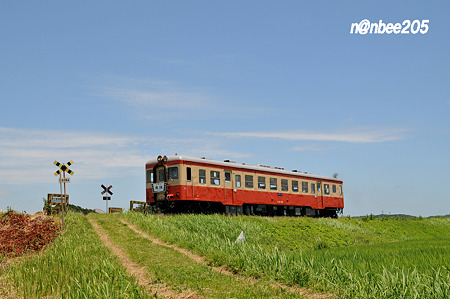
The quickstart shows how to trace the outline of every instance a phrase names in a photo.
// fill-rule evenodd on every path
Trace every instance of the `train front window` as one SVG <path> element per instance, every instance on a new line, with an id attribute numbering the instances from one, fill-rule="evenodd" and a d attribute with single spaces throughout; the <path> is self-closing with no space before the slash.
<path id="1" fill-rule="evenodd" d="M 153 169 L 148 169 L 146 173 L 146 182 L 149 183 L 153 183 Z"/>
<path id="2" fill-rule="evenodd" d="M 206 170 L 200 169 L 199 172 L 199 183 L 202 184 L 206 184 Z"/>
<path id="3" fill-rule="evenodd" d="M 241 175 L 235 175 L 235 184 L 236 188 L 241 188 Z"/>
<path id="4" fill-rule="evenodd" d="M 162 182 L 166 181 L 165 174 L 165 170 L 166 169 L 162 168 L 160 170 L 159 168 L 158 175 L 159 181 Z"/>
<path id="5" fill-rule="evenodd" d="M 178 179 L 178 166 L 172 166 L 174 167 L 169 167 L 168 170 L 169 179 L 173 180 Z"/>
<path id="6" fill-rule="evenodd" d="M 262 176 L 259 176 L 258 179 L 258 189 L 266 189 L 266 178 Z"/>
<path id="7" fill-rule="evenodd" d="M 311 183 L 311 193 L 314 194 L 315 194 L 315 189 L 316 185 L 313 183 Z"/>
<path id="8" fill-rule="evenodd" d="M 333 194 L 334 193 L 338 192 L 337 191 L 336 185 L 332 185 Z"/>
<path id="9" fill-rule="evenodd" d="M 281 179 L 281 191 L 288 191 L 288 180 L 284 179 Z"/>

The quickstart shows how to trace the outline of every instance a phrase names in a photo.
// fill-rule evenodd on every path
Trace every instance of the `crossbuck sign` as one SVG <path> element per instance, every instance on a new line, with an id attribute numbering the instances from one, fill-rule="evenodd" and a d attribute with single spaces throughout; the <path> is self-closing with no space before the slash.
<path id="1" fill-rule="evenodd" d="M 54 173 L 55 177 L 59 175 L 59 179 L 61 195 L 61 211 L 63 228 L 65 227 L 64 218 L 65 209 L 65 205 L 63 199 L 64 198 L 66 198 L 66 188 L 65 184 L 70 182 L 70 178 L 66 178 L 65 175 L 66 172 L 71 175 L 75 174 L 74 173 L 73 171 L 68 168 L 73 164 L 72 160 L 65 164 L 62 164 L 55 160 L 54 163 L 59 169 Z M 64 183 L 64 196 L 63 198 L 62 186 Z"/>
<path id="2" fill-rule="evenodd" d="M 102 190 L 101 194 L 106 196 L 103 196 L 103 200 L 107 201 L 106 202 L 106 212 L 108 212 L 108 200 L 112 199 L 110 198 L 112 197 L 108 196 L 113 194 L 110 190 L 112 187 L 112 185 L 108 186 L 110 187 L 106 187 L 106 186 L 102 184 L 101 187 L 103 188 L 103 192 Z M 104 194 L 107 193 L 106 195 Z"/>

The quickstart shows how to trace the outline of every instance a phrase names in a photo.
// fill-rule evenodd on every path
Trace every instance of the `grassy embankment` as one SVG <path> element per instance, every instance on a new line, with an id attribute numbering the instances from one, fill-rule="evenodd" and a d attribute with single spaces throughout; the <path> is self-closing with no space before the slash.
<path id="1" fill-rule="evenodd" d="M 250 280 L 243 280 L 233 276 L 218 272 L 209 267 L 190 258 L 184 254 L 165 246 L 154 244 L 144 237 L 137 234 L 126 225 L 119 221 L 120 215 L 90 215 L 89 217 L 98 222 L 107 233 L 113 243 L 124 249 L 133 261 L 143 266 L 152 277 L 154 282 L 164 282 L 173 289 L 180 292 L 188 293 L 192 291 L 199 295 L 209 298 L 302 298 L 301 294 L 292 292 L 266 281 Z"/>
<path id="2" fill-rule="evenodd" d="M 129 276 L 119 260 L 111 251 L 103 245 L 86 217 L 79 214 L 69 213 L 66 222 L 66 231 L 43 252 L 36 255 L 30 255 L 15 260 L 6 267 L 0 270 L 0 278 L 7 283 L 6 290 L 1 289 L 6 285 L 0 281 L 0 296 L 35 298 L 49 297 L 64 298 L 142 298 L 151 297 L 142 287 L 138 285 L 135 278 Z M 210 298 L 301 298 L 301 294 L 295 293 L 268 282 L 251 280 L 244 280 L 218 272 L 189 258 L 176 250 L 152 243 L 147 239 L 140 236 L 119 221 L 118 215 L 92 215 L 88 217 L 94 219 L 108 235 L 110 240 L 128 254 L 132 260 L 145 270 L 148 278 L 147 290 L 153 285 L 161 286 L 168 285 L 176 296 L 181 293 L 185 296 L 193 293 Z"/>
<path id="3" fill-rule="evenodd" d="M 427 219 L 415 218 L 373 219 L 354 219 L 344 218 L 336 219 L 236 217 L 226 217 L 219 215 L 144 216 L 140 214 L 128 213 L 123 216 L 145 231 L 169 243 L 176 244 L 204 256 L 214 265 L 224 266 L 238 273 L 266 280 L 274 280 L 293 285 L 310 287 L 320 290 L 330 291 L 339 296 L 351 297 L 394 298 L 449 298 L 450 291 L 450 219 L 439 218 Z M 244 244 L 233 244 L 242 229 L 245 233 L 247 240 Z"/>
<path id="4" fill-rule="evenodd" d="M 85 216 L 73 213 L 69 213 L 66 219 L 66 231 L 42 252 L 36 255 L 30 255 L 18 258 L 4 267 L 0 267 L 0 275 L 3 281 L 3 285 L 6 289 L 4 296 L 9 297 L 42 298 L 48 296 L 58 298 L 144 298 L 149 297 L 137 283 L 133 277 L 128 276 L 125 269 L 111 251 L 103 245 Z"/>
<path id="5" fill-rule="evenodd" d="M 448 298 L 450 293 L 450 219 L 437 218 L 433 219 L 330 219 L 251 217 L 226 217 L 218 215 L 145 216 L 134 212 L 121 215 L 91 215 L 108 234 L 113 243 L 121 247 L 136 262 L 143 266 L 151 278 L 150 283 L 164 283 L 179 291 L 191 290 L 201 295 L 218 298 L 233 297 L 296 297 L 292 293 L 274 286 L 270 281 L 277 281 L 296 286 L 305 286 L 320 290 L 330 291 L 339 297 L 376 298 Z M 15 294 L 27 297 L 110 298 L 142 298 L 148 296 L 133 278 L 129 277 L 117 258 L 101 242 L 84 216 L 70 213 L 67 219 L 67 228 L 63 235 L 39 255 L 22 258 L 0 271 L 3 279 L 14 285 Z M 258 281 L 244 281 L 217 272 L 208 267 L 193 261 L 175 250 L 151 243 L 131 230 L 119 221 L 122 216 L 149 234 L 202 255 L 213 265 L 224 266 L 242 275 L 256 277 Z M 233 242 L 242 230 L 246 233 L 246 243 L 237 244 Z"/>

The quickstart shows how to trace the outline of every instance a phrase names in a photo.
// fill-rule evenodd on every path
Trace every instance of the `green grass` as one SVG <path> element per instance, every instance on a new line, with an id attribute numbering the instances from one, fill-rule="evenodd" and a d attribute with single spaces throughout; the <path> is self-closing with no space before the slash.
<path id="1" fill-rule="evenodd" d="M 384 298 L 450 298 L 450 261 L 449 257 L 450 239 L 435 239 L 433 240 L 412 240 L 400 242 L 371 245 L 353 246 L 346 248 L 338 248 L 307 252 L 303 253 L 302 258 L 309 261 L 311 271 L 317 275 L 317 280 L 322 282 L 323 288 L 337 290 L 338 294 L 347 297 Z"/>
<path id="2" fill-rule="evenodd" d="M 136 282 L 134 278 L 127 275 L 125 270 L 110 250 L 103 245 L 86 218 L 80 214 L 69 213 L 66 219 L 66 230 L 59 238 L 44 251 L 34 256 L 28 256 L 21 258 L 3 270 L 2 274 L 15 290 L 9 289 L 9 293 L 28 298 L 41 298 L 47 296 L 62 298 L 143 298 L 148 297 L 144 291 Z"/>
<path id="3" fill-rule="evenodd" d="M 404 240 L 419 239 L 430 239 L 446 237 L 450 239 L 450 220 L 443 218 L 422 219 L 420 218 L 381 218 L 367 221 L 363 218 L 359 219 L 343 217 L 338 219 L 322 218 L 318 219 L 308 218 L 294 218 L 267 218 L 265 227 L 269 235 L 267 237 L 281 249 L 293 251 L 329 248 L 354 245 L 386 243 Z"/>
<path id="4" fill-rule="evenodd" d="M 137 234 L 125 225 L 118 221 L 120 215 L 90 215 L 89 217 L 96 220 L 108 234 L 113 243 L 123 248 L 133 261 L 145 267 L 146 271 L 152 275 L 154 282 L 164 282 L 174 289 L 183 292 L 188 292 L 193 291 L 203 296 L 210 298 L 299 298 L 300 295 L 290 293 L 283 289 L 270 283 L 258 281 L 253 282 L 245 280 L 241 280 L 233 276 L 222 274 L 214 270 L 210 267 L 203 265 L 195 261 L 183 254 L 171 248 L 154 244 Z"/>
<path id="5" fill-rule="evenodd" d="M 186 248 L 204 256 L 214 265 L 222 265 L 241 274 L 263 279 L 280 281 L 288 284 L 313 287 L 319 290 L 327 290 L 346 297 L 399 298 L 446 298 L 450 289 L 449 254 L 450 220 L 442 218 L 424 219 L 417 218 L 367 219 L 323 219 L 276 217 L 226 217 L 219 215 L 144 216 L 136 213 L 128 213 L 123 216 L 149 233 L 165 241 Z M 233 243 L 242 229 L 245 233 L 247 241 L 243 244 Z"/>
<path id="6" fill-rule="evenodd" d="M 230 217 L 219 215 L 205 215 L 147 216 L 137 213 L 94 215 L 87 216 L 98 222 L 107 233 L 114 244 L 120 246 L 132 260 L 147 270 L 150 284 L 165 283 L 177 292 L 195 292 L 206 297 L 217 298 L 269 298 L 273 297 L 286 298 L 300 296 L 279 288 L 274 282 L 279 282 L 296 287 L 307 287 L 320 291 L 331 292 L 338 297 L 353 298 L 449 298 L 450 292 L 450 219 L 440 218 L 427 219 L 413 218 L 350 219 L 346 217 L 338 219 L 322 219 L 279 217 Z M 2 282 L 7 281 L 15 290 L 9 289 L 9 293 L 28 298 L 52 297 L 65 298 L 144 298 L 149 296 L 125 270 L 116 256 L 103 245 L 85 215 L 70 213 L 66 219 L 67 227 L 63 234 L 43 252 L 17 259 L 0 270 Z M 240 275 L 253 277 L 258 280 L 242 280 L 219 273 L 204 265 L 197 263 L 174 249 L 154 244 L 137 234 L 121 222 L 122 217 L 150 235 L 201 255 L 212 265 L 223 266 Z M 234 241 L 242 230 L 245 234 L 246 242 L 238 244 Z"/>
<path id="7" fill-rule="evenodd" d="M 230 240 L 234 241 L 242 230 L 245 232 L 247 240 L 252 244 L 257 244 L 262 247 L 270 249 L 276 247 L 282 251 L 298 251 L 356 245 L 387 243 L 404 240 L 421 239 L 450 238 L 450 219 L 440 218 L 423 219 L 417 218 L 383 218 L 366 221 L 362 219 L 349 218 L 345 217 L 337 219 L 322 218 L 318 219 L 312 218 L 272 217 L 225 217 L 221 215 L 178 215 L 174 216 L 154 216 L 144 217 L 146 223 L 141 223 L 154 234 L 172 242 L 183 243 L 187 246 L 192 246 L 190 239 L 201 238 L 226 241 Z M 130 218 L 132 214 L 127 214 Z"/>

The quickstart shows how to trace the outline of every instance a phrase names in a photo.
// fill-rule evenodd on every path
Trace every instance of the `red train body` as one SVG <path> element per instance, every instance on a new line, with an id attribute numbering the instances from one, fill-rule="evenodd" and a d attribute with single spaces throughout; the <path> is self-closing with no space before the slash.
<path id="1" fill-rule="evenodd" d="M 250 165 L 240 164 L 227 160 L 223 162 L 202 158 L 195 158 L 175 155 L 173 156 L 161 156 L 146 163 L 146 199 L 147 203 L 165 212 L 223 212 L 232 214 L 265 215 L 318 216 L 335 217 L 344 207 L 342 181 L 336 178 L 315 175 L 293 171 L 287 171 L 282 168 L 262 165 Z"/>

